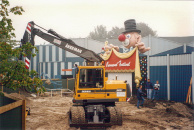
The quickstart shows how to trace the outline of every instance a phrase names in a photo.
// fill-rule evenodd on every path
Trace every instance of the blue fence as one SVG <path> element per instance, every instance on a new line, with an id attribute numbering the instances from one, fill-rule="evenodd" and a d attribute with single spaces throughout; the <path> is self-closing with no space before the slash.
<path id="1" fill-rule="evenodd" d="M 159 96 L 159 99 L 166 100 L 167 100 L 167 67 L 165 66 L 150 66 L 150 79 L 153 84 L 155 84 L 158 79 L 160 86 Z"/>
<path id="2" fill-rule="evenodd" d="M 190 82 L 190 81 L 192 74 L 192 66 L 190 65 L 180 65 L 178 66 L 170 66 L 170 100 L 172 101 L 181 102 L 185 102 Z M 156 80 L 159 80 L 159 84 L 161 85 L 159 94 L 159 98 L 165 100 L 167 100 L 167 67 L 165 66 L 150 66 L 150 78 L 152 83 L 155 84 Z"/>
<path id="3" fill-rule="evenodd" d="M 186 97 L 188 92 L 188 89 L 190 84 L 190 80 L 192 75 L 192 70 L 191 72 L 192 66 L 190 65 L 182 65 L 180 66 L 170 66 L 170 99 L 173 101 L 181 102 L 185 102 L 186 101 Z"/>

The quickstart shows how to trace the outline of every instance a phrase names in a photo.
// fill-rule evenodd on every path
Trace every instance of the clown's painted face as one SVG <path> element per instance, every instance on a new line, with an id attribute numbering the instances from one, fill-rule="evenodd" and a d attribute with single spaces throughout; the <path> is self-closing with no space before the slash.
<path id="1" fill-rule="evenodd" d="M 136 44 L 141 41 L 140 40 L 139 37 L 141 36 L 136 32 L 130 32 L 125 34 L 124 34 L 126 38 L 127 39 L 129 39 L 126 41 L 129 41 L 129 44 L 125 46 L 126 48 L 135 47 L 135 43 Z"/>
<path id="2" fill-rule="evenodd" d="M 122 33 L 119 37 L 119 40 L 122 42 L 123 46 L 127 47 L 125 48 L 135 47 L 135 43 L 136 45 L 139 41 L 140 43 L 141 38 L 140 40 L 140 34 L 139 34 L 136 32 L 131 32 L 123 34 Z"/>
<path id="3" fill-rule="evenodd" d="M 137 32 L 127 32 L 129 33 L 121 34 L 119 35 L 118 39 L 121 43 L 122 41 L 122 43 L 124 47 L 129 49 L 131 47 L 136 48 L 134 47 L 138 47 L 138 49 L 141 53 L 145 53 L 145 52 L 150 50 L 150 47 L 148 47 L 146 48 L 144 43 L 142 42 L 141 41 L 141 35 Z"/>

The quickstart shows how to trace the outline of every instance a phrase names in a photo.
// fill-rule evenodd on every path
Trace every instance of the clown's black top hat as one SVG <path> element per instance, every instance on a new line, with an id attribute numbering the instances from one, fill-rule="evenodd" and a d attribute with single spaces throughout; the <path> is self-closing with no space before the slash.
<path id="1" fill-rule="evenodd" d="M 136 23 L 135 19 L 128 19 L 130 20 L 126 20 L 124 23 L 125 27 L 125 31 L 122 33 L 135 32 L 141 33 L 141 30 L 136 29 Z"/>

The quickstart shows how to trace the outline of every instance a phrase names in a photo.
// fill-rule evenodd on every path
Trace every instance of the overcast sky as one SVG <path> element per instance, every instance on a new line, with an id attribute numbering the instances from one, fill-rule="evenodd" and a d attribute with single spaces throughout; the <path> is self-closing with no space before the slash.
<path id="1" fill-rule="evenodd" d="M 70 38 L 84 38 L 88 36 L 90 32 L 94 30 L 97 25 L 103 25 L 107 27 L 107 31 L 110 31 L 112 27 L 116 26 L 120 27 L 124 27 L 124 21 L 128 19 L 136 19 L 136 22 L 143 22 L 148 24 L 153 30 L 157 31 L 158 36 L 194 36 L 194 1 L 159 1 L 125 0 L 60 0 L 10 0 L 11 6 L 22 6 L 25 11 L 22 16 L 15 16 L 11 15 L 15 29 L 16 39 L 20 40 L 23 36 L 26 26 L 29 21 L 33 21 L 37 24 L 47 29 L 52 28 L 58 33 L 65 37 Z"/>

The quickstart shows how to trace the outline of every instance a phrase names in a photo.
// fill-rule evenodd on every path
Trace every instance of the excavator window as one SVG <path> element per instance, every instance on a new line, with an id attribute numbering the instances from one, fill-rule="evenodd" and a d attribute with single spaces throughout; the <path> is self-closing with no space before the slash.
<path id="1" fill-rule="evenodd" d="M 79 85 L 80 88 L 103 88 L 103 69 L 80 69 Z"/>

